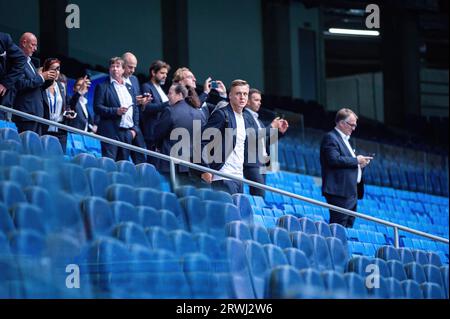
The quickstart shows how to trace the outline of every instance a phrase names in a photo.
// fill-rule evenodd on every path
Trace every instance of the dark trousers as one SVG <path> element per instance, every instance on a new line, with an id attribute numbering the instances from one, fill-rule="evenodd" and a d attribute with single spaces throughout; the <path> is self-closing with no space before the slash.
<path id="1" fill-rule="evenodd" d="M 126 149 L 102 142 L 101 141 L 102 156 L 111 158 L 115 161 L 125 160 L 129 160 L 130 154 L 130 150 Z M 132 134 L 130 129 L 119 129 L 117 137 L 115 139 L 123 143 L 132 144 Z"/>
<path id="2" fill-rule="evenodd" d="M 42 127 L 40 123 L 32 121 L 17 121 L 15 123 L 19 134 L 25 131 L 32 131 L 38 134 L 38 135 L 42 135 Z"/>
<path id="3" fill-rule="evenodd" d="M 243 193 L 243 184 L 240 182 L 232 180 L 221 180 L 213 182 L 212 182 L 211 186 L 213 190 L 224 191 L 232 195 L 235 194 L 239 193 Z"/>
<path id="4" fill-rule="evenodd" d="M 244 177 L 249 180 L 265 185 L 266 176 L 265 175 L 260 173 L 260 167 L 245 167 L 244 170 Z M 265 190 L 250 186 L 249 189 L 250 194 L 256 196 L 260 196 L 264 198 L 265 194 Z"/>
<path id="5" fill-rule="evenodd" d="M 327 203 L 336 206 L 353 211 L 356 211 L 357 207 L 357 197 L 355 196 L 350 198 L 337 196 L 328 194 L 325 194 L 325 196 Z M 330 210 L 330 224 L 335 223 L 340 224 L 345 227 L 352 228 L 354 223 L 355 217 L 340 213 Z"/>
<path id="6" fill-rule="evenodd" d="M 159 163 L 159 159 L 155 157 L 151 156 L 147 156 L 147 163 L 154 165 L 156 167 L 158 167 Z M 154 142 L 153 141 L 145 140 L 145 145 L 146 143 L 147 150 L 156 152 L 156 147 Z"/>
<path id="7" fill-rule="evenodd" d="M 131 157 L 134 163 L 134 164 L 138 164 L 145 163 L 146 161 L 146 155 L 144 154 L 132 151 L 131 152 Z M 145 142 L 143 136 L 141 132 L 137 133 L 135 138 L 132 141 L 132 145 L 142 148 L 146 148 Z"/>

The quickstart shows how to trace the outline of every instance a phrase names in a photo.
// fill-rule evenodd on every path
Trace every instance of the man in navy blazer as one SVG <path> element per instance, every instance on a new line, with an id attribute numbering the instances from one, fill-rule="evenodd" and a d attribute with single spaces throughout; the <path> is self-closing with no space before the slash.
<path id="1" fill-rule="evenodd" d="M 212 169 L 238 177 L 243 178 L 243 167 L 246 154 L 248 150 L 248 142 L 246 128 L 253 128 L 253 120 L 248 112 L 243 111 L 247 103 L 249 90 L 249 86 L 247 82 L 242 80 L 236 80 L 232 82 L 229 96 L 230 104 L 213 112 L 203 130 L 204 134 L 208 130 L 215 129 L 217 134 L 213 137 L 213 141 L 206 140 L 202 141 L 202 148 L 206 154 L 212 155 L 212 158 L 206 158 L 202 157 L 203 165 L 210 167 Z M 219 190 L 223 190 L 231 194 L 239 193 L 243 193 L 243 184 L 237 181 L 224 178 L 208 173 L 202 173 L 202 179 L 208 183 L 211 183 L 213 188 Z M 219 139 L 221 143 L 220 154 L 216 154 Z M 213 149 L 215 154 L 210 154 Z"/>
<path id="2" fill-rule="evenodd" d="M 150 81 L 143 84 L 141 88 L 142 94 L 149 94 L 152 98 L 151 102 L 146 104 L 142 108 L 142 117 L 140 123 L 146 145 L 148 150 L 154 151 L 156 150 L 155 139 L 155 125 L 161 113 L 169 104 L 169 98 L 163 90 L 162 87 L 166 81 L 168 73 L 170 70 L 170 65 L 160 60 L 155 60 L 151 65 L 149 69 Z M 147 159 L 148 162 L 153 164 L 158 165 L 158 160 L 149 156 Z"/>
<path id="3" fill-rule="evenodd" d="M 11 107 L 13 106 L 13 102 L 15 91 L 15 84 L 19 79 L 23 72 L 26 62 L 26 58 L 22 51 L 12 40 L 11 36 L 8 34 L 0 32 L 0 105 Z M 0 120 L 5 119 L 5 113 L 0 111 Z"/>
<path id="4" fill-rule="evenodd" d="M 349 210 L 356 211 L 357 207 L 357 200 L 362 198 L 364 193 L 364 186 L 362 177 L 363 169 L 370 163 L 371 157 L 356 155 L 349 142 L 349 138 L 357 126 L 357 116 L 351 109 L 343 108 L 337 112 L 335 119 L 336 127 L 324 136 L 321 143 L 320 154 L 320 159 L 322 175 L 322 193 L 329 204 L 344 208 Z M 329 223 L 337 223 L 349 228 L 353 227 L 355 217 L 330 210 L 330 219 Z"/>
<path id="5" fill-rule="evenodd" d="M 57 76 L 56 71 L 52 70 L 46 71 L 41 74 L 40 75 L 31 61 L 31 57 L 37 49 L 37 39 L 34 34 L 27 32 L 22 35 L 20 39 L 20 47 L 27 58 L 27 60 L 21 76 L 15 85 L 16 93 L 14 101 L 14 108 L 20 111 L 40 117 L 44 117 L 43 99 L 41 89 L 46 89 Z M 17 116 L 13 116 L 12 119 L 15 123 L 19 133 L 28 130 L 34 131 L 38 134 L 42 134 L 42 128 L 40 123 Z"/>
<path id="6" fill-rule="evenodd" d="M 110 77 L 96 86 L 94 97 L 94 111 L 99 117 L 98 129 L 97 133 L 106 137 L 130 144 L 140 131 L 139 126 L 139 114 L 136 104 L 136 99 L 131 86 L 126 83 L 123 77 L 124 69 L 124 61 L 118 57 L 110 59 L 110 65 L 109 69 Z M 130 151 L 113 145 L 102 142 L 102 155 L 117 160 L 129 160 Z"/>

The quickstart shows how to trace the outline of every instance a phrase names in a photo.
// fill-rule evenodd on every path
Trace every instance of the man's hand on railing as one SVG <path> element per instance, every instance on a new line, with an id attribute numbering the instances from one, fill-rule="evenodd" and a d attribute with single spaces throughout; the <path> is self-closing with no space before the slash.
<path id="1" fill-rule="evenodd" d="M 213 183 L 212 182 L 213 176 L 211 173 L 206 172 L 202 174 L 201 177 L 203 180 L 209 184 Z"/>

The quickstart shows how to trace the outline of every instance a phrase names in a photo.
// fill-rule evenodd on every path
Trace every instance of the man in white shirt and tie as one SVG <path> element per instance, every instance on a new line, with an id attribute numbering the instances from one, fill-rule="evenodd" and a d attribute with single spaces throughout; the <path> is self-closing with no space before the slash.
<path id="1" fill-rule="evenodd" d="M 335 128 L 326 134 L 322 140 L 320 151 L 320 159 L 322 174 L 322 193 L 329 204 L 344 208 L 349 210 L 356 211 L 357 207 L 357 200 L 362 198 L 364 193 L 363 180 L 362 178 L 363 168 L 367 166 L 373 158 L 368 156 L 356 155 L 349 142 L 349 138 L 357 126 L 357 115 L 351 110 L 347 108 L 343 108 L 337 112 L 335 119 Z M 337 223 L 349 228 L 353 227 L 355 217 L 330 210 L 330 219 L 329 223 Z"/>
<path id="2" fill-rule="evenodd" d="M 42 117 L 44 116 L 43 98 L 41 93 L 41 89 L 45 89 L 50 86 L 57 75 L 56 71 L 50 70 L 39 74 L 32 62 L 31 57 L 37 49 L 38 42 L 36 37 L 33 33 L 25 32 L 20 39 L 19 46 L 27 58 L 27 62 L 24 68 L 24 71 L 21 77 L 16 83 L 15 88 L 17 91 L 14 102 L 14 108 L 20 111 L 37 116 Z M 41 126 L 39 123 L 17 116 L 13 116 L 12 119 L 16 124 L 19 133 L 28 130 L 41 134 Z"/>

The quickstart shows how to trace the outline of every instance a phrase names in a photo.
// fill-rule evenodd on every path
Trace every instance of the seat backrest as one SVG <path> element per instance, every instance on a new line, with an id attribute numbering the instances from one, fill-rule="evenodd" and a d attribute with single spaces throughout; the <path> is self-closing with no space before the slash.
<path id="1" fill-rule="evenodd" d="M 136 192 L 134 188 L 128 185 L 116 184 L 112 184 L 107 188 L 106 193 L 106 197 L 108 201 L 123 201 L 128 203 L 132 205 L 136 205 Z"/>
<path id="2" fill-rule="evenodd" d="M 168 251 L 174 253 L 175 251 L 175 247 L 172 239 L 169 233 L 169 232 L 162 228 L 157 226 L 153 226 L 155 227 L 150 227 L 145 229 L 145 232 L 150 245 L 154 250 L 159 249 L 167 250 Z"/>
<path id="3" fill-rule="evenodd" d="M 331 259 L 329 249 L 325 238 L 319 235 L 311 235 L 311 240 L 313 244 L 316 263 L 316 265 L 320 271 L 325 270 L 331 270 L 333 269 L 333 265 Z"/>
<path id="4" fill-rule="evenodd" d="M 297 248 L 304 252 L 308 259 L 311 266 L 312 266 L 316 265 L 315 254 L 314 246 L 310 237 L 307 233 L 301 232 L 292 232 L 290 235 L 292 243 L 294 248 Z"/>
<path id="5" fill-rule="evenodd" d="M 328 224 L 322 221 L 318 221 L 314 223 L 317 229 L 318 233 L 318 234 L 326 238 L 331 237 L 332 237 L 332 233 L 331 232 Z"/>
<path id="6" fill-rule="evenodd" d="M 269 229 L 268 232 L 271 240 L 273 244 L 278 246 L 282 249 L 288 248 L 292 247 L 292 243 L 290 239 L 288 231 L 286 229 L 278 227 L 274 227 L 276 228 Z"/>
<path id="7" fill-rule="evenodd" d="M 405 298 L 410 299 L 423 299 L 423 294 L 421 289 L 419 285 L 416 281 L 412 280 L 406 280 L 401 282 L 402 287 L 405 294 Z"/>
<path id="8" fill-rule="evenodd" d="M 88 168 L 84 169 L 86 176 L 92 196 L 96 196 L 105 198 L 106 196 L 106 190 L 109 185 L 110 185 L 109 181 L 108 176 L 105 170 L 91 167 L 92 168 Z"/>
<path id="9" fill-rule="evenodd" d="M 97 158 L 98 167 L 106 171 L 107 172 L 112 172 L 117 171 L 117 167 L 116 163 L 113 159 L 106 157 L 99 157 L 101 158 Z"/>
<path id="10" fill-rule="evenodd" d="M 203 188 L 197 190 L 197 195 L 200 199 L 204 200 L 208 200 L 215 201 L 223 203 L 227 203 L 234 204 L 233 199 L 231 195 L 223 191 L 216 191 L 209 189 Z"/>
<path id="11" fill-rule="evenodd" d="M 405 264 L 416 261 L 415 260 L 414 257 L 413 257 L 411 249 L 402 247 L 404 248 L 400 248 L 397 250 L 398 252 L 402 263 Z"/>
<path id="12" fill-rule="evenodd" d="M 289 232 L 300 231 L 302 230 L 300 223 L 297 217 L 290 215 L 285 215 L 278 218 L 277 222 L 277 226 L 285 229 Z"/>
<path id="13" fill-rule="evenodd" d="M 161 177 L 159 173 L 156 169 L 152 164 L 145 163 L 141 163 L 141 164 L 136 165 L 137 181 L 137 183 L 136 183 L 138 187 L 147 187 L 156 189 L 161 190 Z"/>
<path id="14" fill-rule="evenodd" d="M 368 293 L 365 284 L 363 277 L 355 273 L 351 272 L 350 273 L 346 273 L 344 274 L 344 278 L 347 284 L 347 292 L 350 298 L 367 298 Z"/>
<path id="15" fill-rule="evenodd" d="M 401 261 L 400 257 L 398 253 L 397 249 L 391 246 L 382 246 L 377 249 L 376 256 L 378 258 L 380 258 L 386 261 L 391 260 L 396 260 Z"/>
<path id="16" fill-rule="evenodd" d="M 279 247 L 275 245 L 271 244 L 267 244 L 263 246 L 266 254 L 269 265 L 272 268 L 281 265 L 288 265 L 289 263 L 282 249 Z"/>
<path id="17" fill-rule="evenodd" d="M 20 187 L 20 185 L 15 182 L 9 181 L 0 181 L 0 201 L 4 203 L 7 208 L 9 208 L 14 205 L 18 203 L 25 203 L 27 202 L 25 196 Z"/>
<path id="18" fill-rule="evenodd" d="M 49 135 L 45 135 L 41 137 L 41 141 L 43 154 L 47 157 L 63 157 L 65 152 L 65 150 L 63 150 L 58 138 L 54 136 Z M 33 154 L 36 155 L 40 155 L 38 154 Z"/>
<path id="19" fill-rule="evenodd" d="M 332 295 L 332 297 L 337 298 L 344 298 L 346 297 L 347 289 L 346 283 L 343 274 L 339 272 L 330 270 L 328 271 L 323 271 L 321 274 L 322 279 L 326 289 L 328 293 Z"/>
<path id="20" fill-rule="evenodd" d="M 301 294 L 301 288 L 304 282 L 298 270 L 293 267 L 289 265 L 281 265 L 273 268 L 270 273 L 269 277 L 268 292 L 267 298 L 279 299 L 294 298 L 298 298 Z"/>
<path id="21" fill-rule="evenodd" d="M 408 278 L 409 279 L 414 280 L 420 284 L 426 281 L 426 277 L 422 266 L 416 262 L 412 262 L 405 265 L 404 266 L 406 274 Z"/>
<path id="22" fill-rule="evenodd" d="M 423 266 L 424 265 L 428 264 L 429 262 L 427 255 L 428 254 L 424 251 L 418 250 L 413 250 L 413 252 L 412 253 L 415 260 L 415 262 L 416 262 Z"/>
<path id="23" fill-rule="evenodd" d="M 25 256 L 40 257 L 44 249 L 44 241 L 43 236 L 39 233 L 33 230 L 23 230 L 21 231 L 14 231 L 9 234 L 10 250 L 13 255 L 21 256 Z"/>
<path id="24" fill-rule="evenodd" d="M 385 278 L 385 282 L 387 289 L 388 294 L 388 298 L 393 299 L 401 299 L 405 298 L 405 295 L 400 281 L 392 277 L 388 278 Z"/>
<path id="25" fill-rule="evenodd" d="M 97 160 L 93 155 L 86 153 L 80 153 L 73 157 L 72 162 L 80 166 L 85 169 L 90 168 L 98 168 L 99 165 Z"/>
<path id="26" fill-rule="evenodd" d="M 317 234 L 317 229 L 313 221 L 305 217 L 303 217 L 299 219 L 302 229 L 302 231 L 311 235 L 313 235 Z"/>
<path id="27" fill-rule="evenodd" d="M 252 239 L 263 245 L 266 244 L 270 244 L 271 242 L 269 235 L 265 227 L 264 227 L 260 225 L 253 225 L 249 227 L 252 237 Z"/>
<path id="28" fill-rule="evenodd" d="M 133 222 L 134 223 L 139 224 L 139 217 L 137 213 L 136 209 L 134 206 L 127 202 L 119 201 L 112 201 L 114 202 L 110 202 L 110 206 L 113 218 L 115 223 L 129 222 Z"/>
<path id="29" fill-rule="evenodd" d="M 249 228 L 248 228 L 247 224 L 244 223 L 240 221 L 233 221 L 231 222 L 226 224 L 225 227 L 226 231 L 226 235 L 229 237 L 233 237 L 243 241 L 246 240 L 250 240 L 252 239 Z"/>
<path id="30" fill-rule="evenodd" d="M 81 211 L 83 216 L 84 224 L 86 229 L 86 233 L 89 239 L 93 240 L 99 236 L 109 236 L 115 221 L 108 202 L 104 199 L 99 197 L 88 197 L 82 201 L 81 206 Z"/>
<path id="31" fill-rule="evenodd" d="M 282 251 L 284 252 L 289 263 L 292 266 L 299 270 L 304 269 L 306 269 L 310 267 L 309 261 L 304 252 L 296 248 L 286 248 Z"/>
<path id="32" fill-rule="evenodd" d="M 347 236 L 345 228 L 342 225 L 334 223 L 329 225 L 329 228 L 333 236 L 336 237 L 341 240 L 342 243 L 345 248 L 347 248 Z"/>
<path id="33" fill-rule="evenodd" d="M 431 264 L 435 266 L 440 267 L 442 266 L 442 262 L 440 257 L 434 252 L 428 252 L 427 255 L 430 264 Z"/>
<path id="34" fill-rule="evenodd" d="M 11 217 L 15 225 L 18 230 L 33 230 L 37 232 L 42 235 L 46 234 L 46 229 L 44 223 L 44 218 L 43 213 L 40 208 L 34 205 L 25 203 L 20 203 L 12 207 L 11 213 Z"/>
<path id="35" fill-rule="evenodd" d="M 206 223 L 206 212 L 205 207 L 202 201 L 198 197 L 194 196 L 188 196 L 178 199 L 181 205 L 185 214 L 185 219 L 189 228 L 191 232 L 207 232 Z"/>
<path id="36" fill-rule="evenodd" d="M 15 227 L 7 208 L 4 204 L 0 202 L 0 233 L 4 233 L 6 235 L 10 232 L 15 230 Z"/>
<path id="37" fill-rule="evenodd" d="M 440 287 L 444 287 L 444 284 L 442 280 L 441 272 L 439 267 L 429 264 L 425 265 L 424 264 L 423 268 L 427 282 L 430 282 L 438 284 Z"/>
<path id="38" fill-rule="evenodd" d="M 327 237 L 326 240 L 329 249 L 330 255 L 334 270 L 343 273 L 347 264 L 348 259 L 346 250 L 339 239 L 335 237 Z"/>
<path id="39" fill-rule="evenodd" d="M 423 294 L 425 299 L 444 299 L 445 297 L 444 293 L 439 285 L 435 283 L 425 282 L 420 285 Z"/>
<path id="40" fill-rule="evenodd" d="M 113 228 L 112 233 L 113 236 L 127 245 L 132 245 L 136 244 L 141 245 L 145 247 L 149 247 L 149 244 L 143 228 L 139 225 L 133 222 L 120 222 Z"/>
<path id="41" fill-rule="evenodd" d="M 40 156 L 43 155 L 43 149 L 39 135 L 34 132 L 30 131 L 26 131 L 19 134 L 21 140 L 24 153 L 32 155 Z"/>
<path id="42" fill-rule="evenodd" d="M 399 281 L 402 281 L 407 279 L 407 276 L 404 268 L 402 263 L 400 261 L 394 260 L 389 260 L 388 262 L 387 260 L 387 265 L 390 271 L 392 278 L 394 278 Z"/>
<path id="43" fill-rule="evenodd" d="M 232 196 L 233 202 L 239 209 L 242 220 L 248 224 L 253 224 L 254 222 L 253 217 L 254 213 L 250 200 L 247 195 L 241 194 L 233 194 Z"/>

